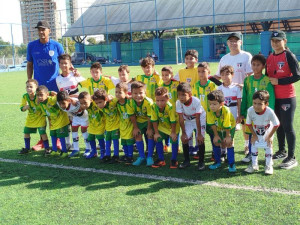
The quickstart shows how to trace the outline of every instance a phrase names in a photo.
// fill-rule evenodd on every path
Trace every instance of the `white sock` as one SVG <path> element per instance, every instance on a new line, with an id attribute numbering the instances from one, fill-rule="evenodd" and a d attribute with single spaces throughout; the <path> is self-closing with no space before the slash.
<path id="1" fill-rule="evenodd" d="M 73 142 L 73 149 L 75 150 L 79 150 L 79 141 L 78 132 L 72 132 Z"/>
<path id="2" fill-rule="evenodd" d="M 86 148 L 87 149 L 91 149 L 90 144 L 87 139 L 88 139 L 88 132 L 84 132 L 83 134 L 82 132 L 82 136 L 83 136 Z"/>
<path id="3" fill-rule="evenodd" d="M 244 146 L 247 147 L 248 147 L 249 143 L 249 140 L 245 140 L 244 142 Z"/>
<path id="4" fill-rule="evenodd" d="M 227 154 L 227 148 L 221 148 L 221 154 Z"/>

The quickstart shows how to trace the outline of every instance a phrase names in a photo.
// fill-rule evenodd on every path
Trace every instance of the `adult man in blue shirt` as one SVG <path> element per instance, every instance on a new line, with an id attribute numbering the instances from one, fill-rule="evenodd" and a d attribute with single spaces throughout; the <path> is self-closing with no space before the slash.
<path id="1" fill-rule="evenodd" d="M 50 30 L 50 24 L 46 21 L 39 21 L 36 27 L 38 30 L 39 39 L 29 43 L 27 49 L 27 75 L 28 79 L 31 79 L 34 71 L 34 78 L 38 81 L 39 85 L 45 85 L 49 90 L 58 92 L 58 90 L 55 79 L 59 74 L 59 67 L 58 56 L 64 53 L 63 46 L 59 43 L 49 38 Z"/>

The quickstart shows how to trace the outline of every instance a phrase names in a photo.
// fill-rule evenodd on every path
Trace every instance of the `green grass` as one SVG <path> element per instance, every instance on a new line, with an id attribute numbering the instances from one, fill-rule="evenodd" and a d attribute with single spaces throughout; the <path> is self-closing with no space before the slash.
<path id="1" fill-rule="evenodd" d="M 0 224 L 113 224 L 117 223 L 124 224 L 239 224 L 300 224 L 299 216 L 300 210 L 299 196 L 229 189 L 197 185 L 185 184 L 163 181 L 155 181 L 146 179 L 49 168 L 0 162 Z M 278 169 L 279 162 L 275 162 L 273 176 L 264 176 L 263 167 L 264 154 L 260 152 L 259 156 L 261 168 L 260 172 L 249 175 L 243 172 L 247 165 L 240 163 L 243 156 L 243 140 L 241 132 L 236 132 L 235 145 L 237 166 L 238 172 L 234 175 L 228 174 L 226 164 L 218 171 L 208 171 L 198 172 L 193 161 L 193 166 L 185 170 L 171 170 L 167 167 L 156 169 L 141 167 L 136 168 L 121 164 L 117 165 L 101 164 L 98 159 L 86 160 L 82 158 L 68 159 L 44 158 L 41 152 L 34 152 L 25 156 L 20 156 L 16 154 L 23 145 L 23 129 L 26 113 L 20 112 L 18 105 L 6 105 L 0 104 L 1 115 L 0 120 L 0 158 L 15 159 L 72 166 L 157 175 L 238 185 L 300 191 L 300 166 L 289 171 Z M 1 88 L 0 103 L 19 103 L 25 90 L 26 72 L 11 72 L 9 73 L 0 73 Z M 299 130 L 300 121 L 297 110 L 294 121 L 297 136 L 296 149 L 296 157 L 300 159 L 299 146 Z M 102 69 L 105 75 L 117 75 L 117 67 L 106 67 Z M 206 164 L 210 164 L 211 145 L 206 139 Z M 139 66 L 131 67 L 131 76 L 142 74 Z M 79 68 L 84 77 L 89 77 L 89 68 Z M 34 145 L 38 139 L 38 135 L 33 135 L 31 141 Z M 300 96 L 300 82 L 296 86 L 298 96 Z M 175 72 L 184 66 L 173 65 Z M 212 74 L 214 74 L 217 64 L 212 64 Z M 277 150 L 276 137 L 273 150 Z M 166 156 L 169 163 L 170 153 Z M 163 66 L 157 66 L 157 71 Z M 182 153 L 178 158 L 182 160 Z"/>

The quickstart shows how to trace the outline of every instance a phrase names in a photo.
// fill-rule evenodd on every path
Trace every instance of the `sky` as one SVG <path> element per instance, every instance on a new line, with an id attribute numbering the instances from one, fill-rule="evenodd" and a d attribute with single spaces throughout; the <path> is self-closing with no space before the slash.
<path id="1" fill-rule="evenodd" d="M 4 41 L 9 41 L 11 44 L 12 42 L 11 27 L 10 23 L 12 23 L 13 37 L 14 44 L 20 45 L 23 41 L 22 33 L 21 18 L 20 5 L 19 0 L 0 0 L 0 6 L 1 4 L 0 11 L 0 38 L 1 36 Z"/>

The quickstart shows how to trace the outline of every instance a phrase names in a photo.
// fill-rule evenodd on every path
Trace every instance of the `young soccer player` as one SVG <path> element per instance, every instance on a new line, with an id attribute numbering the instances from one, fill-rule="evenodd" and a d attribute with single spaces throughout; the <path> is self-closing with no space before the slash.
<path id="1" fill-rule="evenodd" d="M 110 78 L 102 76 L 102 65 L 98 62 L 96 62 L 91 65 L 90 72 L 92 76 L 92 78 L 88 78 L 87 80 L 80 82 L 80 86 L 88 89 L 90 95 L 93 95 L 96 90 L 104 90 L 107 92 L 115 87 L 113 82 L 112 82 Z"/>
<path id="2" fill-rule="evenodd" d="M 151 116 L 151 107 L 153 103 L 152 99 L 146 97 L 146 85 L 139 81 L 134 81 L 131 86 L 132 94 L 132 98 L 130 101 L 130 105 L 133 110 L 134 114 L 130 117 L 134 127 L 133 131 L 133 135 L 135 139 L 137 147 L 139 153 L 139 157 L 137 159 L 133 164 L 134 166 L 138 166 L 146 162 L 146 158 L 144 148 L 143 135 L 145 136 L 146 142 L 148 145 L 148 151 L 153 151 L 155 143 L 153 137 L 153 132 L 152 125 L 150 120 Z M 147 162 L 147 166 L 152 166 L 154 162 L 150 160 L 151 158 Z"/>
<path id="3" fill-rule="evenodd" d="M 120 119 L 120 127 L 121 145 L 123 146 L 124 152 L 124 156 L 120 157 L 120 161 L 125 162 L 127 163 L 125 164 L 132 164 L 133 160 L 133 146 L 135 142 L 133 138 L 133 125 L 130 118 L 134 113 L 132 108 L 131 108 L 129 104 L 128 93 L 128 84 L 124 82 L 121 82 L 116 85 L 115 94 L 116 97 L 118 101 L 117 104 L 117 108 L 119 113 Z"/>
<path id="4" fill-rule="evenodd" d="M 241 119 L 242 121 L 246 119 L 247 115 L 247 111 L 252 105 L 252 98 L 254 93 L 259 90 L 264 90 L 268 91 L 270 98 L 269 96 L 269 100 L 268 107 L 269 107 L 274 110 L 275 101 L 275 97 L 274 88 L 270 81 L 268 77 L 262 73 L 264 68 L 266 64 L 266 60 L 264 56 L 259 54 L 254 56 L 253 57 L 251 61 L 251 66 L 253 71 L 253 75 L 249 76 L 246 77 L 244 81 L 241 106 Z M 249 144 L 247 156 L 241 161 L 247 163 L 251 161 L 251 132 L 247 126 L 246 125 L 245 131 L 249 136 Z M 245 145 L 248 145 L 248 141 L 246 141 Z"/>
<path id="5" fill-rule="evenodd" d="M 178 121 L 178 115 L 176 114 L 176 110 L 177 92 L 177 86 L 178 86 L 180 82 L 173 79 L 173 70 L 171 66 L 164 66 L 161 71 L 163 84 L 162 82 L 161 86 L 167 89 L 168 91 L 169 98 L 169 102 L 172 104 L 174 112 L 176 116 L 176 120 Z M 169 138 L 167 138 L 166 140 L 165 138 L 164 152 L 168 152 L 169 144 Z"/>
<path id="6" fill-rule="evenodd" d="M 179 115 L 179 123 L 182 131 L 181 138 L 183 148 L 184 158 L 184 162 L 178 166 L 182 169 L 190 166 L 189 150 L 189 146 L 188 142 L 192 137 L 193 131 L 196 130 L 196 134 L 199 145 L 199 157 L 198 170 L 205 170 L 204 157 L 205 151 L 204 138 L 206 126 L 206 115 L 205 111 L 201 105 L 200 100 L 192 95 L 192 92 L 190 84 L 186 82 L 178 84 L 177 91 L 178 95 L 178 99 L 176 103 L 176 111 Z"/>
<path id="7" fill-rule="evenodd" d="M 105 142 L 104 138 L 105 128 L 105 119 L 103 113 L 100 111 L 95 102 L 99 101 L 98 97 L 97 96 L 93 96 L 93 102 L 89 93 L 85 91 L 79 94 L 78 99 L 80 103 L 80 109 L 82 110 L 86 110 L 88 113 L 88 117 L 89 125 L 87 130 L 88 134 L 88 140 L 90 144 L 91 148 L 91 151 L 85 151 L 84 157 L 85 155 L 87 160 L 95 157 L 97 156 L 96 139 L 98 140 L 100 148 L 100 157 L 101 161 L 104 158 L 105 154 Z"/>
<path id="8" fill-rule="evenodd" d="M 178 164 L 177 160 L 178 148 L 178 139 L 177 139 L 179 132 L 179 127 L 175 116 L 175 112 L 172 105 L 169 101 L 169 97 L 167 88 L 162 87 L 158 87 L 155 92 L 155 96 L 156 102 L 152 106 L 151 116 L 151 120 L 154 130 L 154 139 L 156 142 L 156 147 L 158 158 L 151 167 L 156 168 L 166 165 L 164 158 L 163 145 L 162 140 L 170 138 L 172 146 L 172 155 L 171 159 L 170 168 L 177 168 Z M 147 160 L 147 162 L 149 157 L 153 158 L 153 150 L 151 153 L 149 150 Z"/>
<path id="9" fill-rule="evenodd" d="M 272 156 L 273 152 L 272 145 L 273 135 L 279 127 L 279 121 L 277 117 L 272 109 L 268 107 L 269 96 L 270 97 L 268 92 L 264 90 L 261 90 L 254 93 L 253 98 L 253 106 L 248 109 L 246 124 L 249 128 L 252 134 L 251 143 L 252 141 L 252 163 L 245 171 L 249 173 L 252 173 L 259 170 L 258 161 L 258 148 L 264 148 L 266 161 L 265 164 L 265 174 L 269 174 L 269 175 L 273 174 L 273 166 Z"/>
<path id="10" fill-rule="evenodd" d="M 152 57 L 145 57 L 141 62 L 141 67 L 144 73 L 144 75 L 139 75 L 136 77 L 136 81 L 139 81 L 145 83 L 146 91 L 146 96 L 152 99 L 153 101 L 155 98 L 155 90 L 160 86 L 162 82 L 160 77 L 159 75 L 155 73 L 155 63 Z"/>
<path id="11" fill-rule="evenodd" d="M 300 80 L 300 68 L 296 56 L 286 48 L 287 41 L 285 33 L 279 30 L 273 32 L 271 36 L 271 45 L 274 51 L 267 59 L 266 74 L 270 77 L 270 82 L 274 85 L 275 97 L 275 112 L 282 126 L 277 129 L 277 135 L 279 151 L 274 154 L 273 160 L 284 159 L 280 165 L 281 168 L 286 169 L 291 169 L 299 164 L 295 158 L 295 151 L 296 135 L 293 126 L 293 122 L 296 105 L 296 95 L 294 83 Z M 288 148 L 288 154 L 286 154 L 285 144 L 285 140 L 287 140 Z"/>
<path id="12" fill-rule="evenodd" d="M 43 141 L 43 143 L 45 147 L 45 154 L 49 154 L 50 152 L 49 144 L 48 139 L 46 132 L 46 121 L 45 117 L 42 112 L 37 101 L 36 92 L 36 91 L 38 87 L 38 83 L 35 79 L 30 79 L 26 81 L 26 91 L 27 93 L 23 95 L 22 100 L 20 107 L 21 111 L 23 112 L 28 111 L 28 113 L 26 119 L 24 130 L 24 134 L 25 148 L 21 148 L 23 149 L 18 153 L 21 154 L 26 154 L 30 152 L 30 134 L 32 133 L 36 133 L 38 129 L 38 131 Z"/>
<path id="13" fill-rule="evenodd" d="M 123 82 L 127 84 L 128 89 L 127 93 L 130 97 L 131 95 L 131 84 L 133 81 L 134 80 L 130 78 L 130 70 L 128 65 L 120 65 L 119 69 L 118 67 L 118 72 L 119 78 L 114 77 L 110 77 L 110 78 L 114 84 L 115 87 L 118 83 Z"/>
<path id="14" fill-rule="evenodd" d="M 215 170 L 221 166 L 221 147 L 227 147 L 227 151 L 229 168 L 229 172 L 236 172 L 236 168 L 235 164 L 233 140 L 235 131 L 235 120 L 230 110 L 227 106 L 224 106 L 225 99 L 222 91 L 216 90 L 209 93 L 207 97 L 209 102 L 210 110 L 207 114 L 207 125 L 210 126 L 213 131 L 213 144 L 214 142 L 213 148 L 215 163 L 209 166 L 210 170 Z"/>
<path id="15" fill-rule="evenodd" d="M 88 134 L 87 130 L 88 126 L 88 114 L 86 110 L 82 110 L 80 107 L 80 103 L 78 99 L 70 97 L 67 91 L 59 91 L 57 94 L 57 101 L 61 109 L 66 112 L 71 116 L 72 116 L 72 131 L 73 145 L 73 149 L 69 157 L 72 157 L 79 156 L 79 141 L 78 130 L 80 126 L 81 128 L 82 136 L 83 136 L 85 144 L 85 151 L 88 152 L 90 151 L 90 145 L 88 141 Z"/>
<path id="16" fill-rule="evenodd" d="M 49 117 L 50 130 L 50 134 L 52 142 L 52 150 L 50 154 L 51 155 L 57 155 L 57 145 L 56 147 L 57 138 L 59 138 L 61 143 L 62 148 L 61 152 L 60 157 L 63 158 L 67 157 L 68 155 L 66 147 L 66 143 L 65 139 L 69 134 L 68 129 L 69 119 L 67 113 L 61 110 L 57 104 L 57 100 L 56 96 L 51 97 L 49 96 L 49 92 L 47 87 L 42 85 L 37 88 L 37 95 L 39 103 L 39 105 L 41 108 L 45 116 Z"/>
<path id="17" fill-rule="evenodd" d="M 120 130 L 119 132 L 120 126 L 120 118 L 117 106 L 118 99 L 114 98 L 115 99 L 110 100 L 106 91 L 104 90 L 98 90 L 93 94 L 93 99 L 98 107 L 103 113 L 105 117 L 105 127 L 106 133 L 105 137 L 106 141 L 105 146 L 106 147 L 105 156 L 103 159 L 103 162 L 115 163 L 119 162 L 119 146 Z M 111 142 L 113 141 L 114 151 L 112 159 L 111 157 Z"/>

